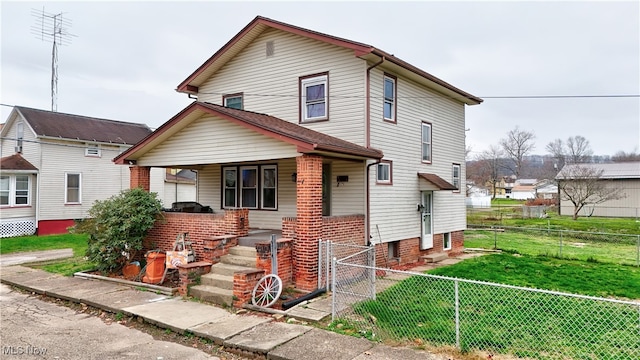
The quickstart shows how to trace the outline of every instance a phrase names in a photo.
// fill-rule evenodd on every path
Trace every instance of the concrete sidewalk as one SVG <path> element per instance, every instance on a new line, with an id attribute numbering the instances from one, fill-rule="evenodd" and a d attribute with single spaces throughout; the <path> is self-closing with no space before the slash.
<path id="1" fill-rule="evenodd" d="M 243 314 L 237 315 L 216 306 L 185 300 L 179 297 L 173 297 L 135 289 L 129 286 L 96 280 L 73 277 L 67 277 L 17 265 L 8 267 L 3 265 L 0 269 L 0 279 L 2 283 L 45 295 L 85 304 L 111 312 L 137 316 L 152 324 L 180 333 L 190 332 L 200 337 L 209 339 L 222 346 L 228 351 L 248 354 L 252 356 L 275 360 L 322 359 L 367 360 L 400 359 L 406 360 L 419 359 L 430 359 L 437 360 L 441 358 L 427 352 L 381 345 L 367 340 L 339 334 L 304 325 L 276 321 L 274 317 Z M 328 305 L 321 302 L 307 304 L 304 308 L 317 312 L 316 316 L 322 316 Z M 286 316 L 295 317 L 295 311 L 290 311 Z"/>
<path id="2" fill-rule="evenodd" d="M 73 250 L 69 248 L 68 249 L 48 250 L 41 251 L 23 252 L 0 255 L 0 267 L 22 264 L 55 260 L 73 257 Z"/>

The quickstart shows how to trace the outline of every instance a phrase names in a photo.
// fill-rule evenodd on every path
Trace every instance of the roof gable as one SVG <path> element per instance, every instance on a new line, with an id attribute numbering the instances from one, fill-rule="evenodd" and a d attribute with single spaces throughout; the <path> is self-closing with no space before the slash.
<path id="1" fill-rule="evenodd" d="M 55 112 L 17 106 L 13 109 L 26 121 L 36 137 L 57 138 L 70 140 L 131 145 L 136 143 L 151 133 L 151 129 L 146 124 L 133 123 Z"/>
<path id="2" fill-rule="evenodd" d="M 200 66 L 182 82 L 177 87 L 176 91 L 196 94 L 199 87 L 219 69 L 242 50 L 268 28 L 272 28 L 302 36 L 349 49 L 354 51 L 354 56 L 364 58 L 368 56 L 374 56 L 368 60 L 377 61 L 382 59 L 397 68 L 412 74 L 415 79 L 430 84 L 431 87 L 467 104 L 472 105 L 481 103 L 483 100 L 459 89 L 450 84 L 386 52 L 370 45 L 310 30 L 263 17 L 258 16 L 247 25 L 229 41 Z"/>
<path id="3" fill-rule="evenodd" d="M 633 162 L 608 163 L 604 164 L 573 164 L 565 165 L 556 177 L 556 179 L 563 180 L 572 178 L 572 174 L 575 174 L 575 169 L 581 167 L 594 170 L 592 171 L 603 171 L 600 175 L 600 179 L 640 179 L 640 161 Z"/>
<path id="4" fill-rule="evenodd" d="M 114 158 L 114 163 L 123 164 L 148 152 L 177 130 L 178 131 L 186 126 L 183 122 L 193 121 L 193 114 L 199 112 L 214 115 L 277 140 L 285 142 L 296 146 L 299 152 L 306 153 L 317 153 L 324 152 L 359 158 L 379 159 L 383 157 L 382 151 L 365 147 L 309 129 L 304 127 L 269 115 L 242 110 L 233 109 L 209 103 L 196 101 L 164 124 L 151 134 L 131 148 Z"/>

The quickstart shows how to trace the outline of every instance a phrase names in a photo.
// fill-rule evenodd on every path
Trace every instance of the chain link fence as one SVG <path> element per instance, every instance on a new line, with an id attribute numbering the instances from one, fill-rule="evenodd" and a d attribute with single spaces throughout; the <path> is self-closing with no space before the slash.
<path id="1" fill-rule="evenodd" d="M 332 259 L 336 258 L 341 259 L 351 257 L 356 261 L 357 258 L 360 265 L 375 266 L 375 249 L 371 246 L 367 246 L 351 244 L 339 243 L 329 240 L 319 239 L 318 274 L 318 288 L 326 288 L 329 292 L 332 288 Z"/>
<path id="2" fill-rule="evenodd" d="M 430 345 L 434 346 L 453 345 L 463 352 L 478 351 L 537 359 L 640 359 L 640 303 L 526 288 L 380 268 L 364 265 L 362 255 L 334 261 L 333 284 L 333 326 L 341 328 L 344 333 L 356 333 L 371 340 L 410 346 Z M 353 273 L 378 275 L 373 278 L 365 276 L 354 279 Z"/>
<path id="3" fill-rule="evenodd" d="M 640 235 L 628 234 L 576 231 L 547 228 L 517 227 L 479 225 L 470 224 L 465 232 L 465 248 L 497 249 L 517 252 L 521 254 L 552 256 L 562 258 L 640 266 Z"/>

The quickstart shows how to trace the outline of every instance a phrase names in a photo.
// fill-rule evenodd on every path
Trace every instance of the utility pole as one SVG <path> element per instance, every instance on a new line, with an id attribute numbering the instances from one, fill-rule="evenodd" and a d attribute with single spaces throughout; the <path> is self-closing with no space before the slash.
<path id="1" fill-rule="evenodd" d="M 51 110 L 57 112 L 58 80 L 58 45 L 70 45 L 72 34 L 68 33 L 67 28 L 71 26 L 71 21 L 63 17 L 63 13 L 54 14 L 45 12 L 44 7 L 41 12 L 32 8 L 32 14 L 37 20 L 36 24 L 31 29 L 33 34 L 43 41 L 52 41 L 51 78 Z"/>

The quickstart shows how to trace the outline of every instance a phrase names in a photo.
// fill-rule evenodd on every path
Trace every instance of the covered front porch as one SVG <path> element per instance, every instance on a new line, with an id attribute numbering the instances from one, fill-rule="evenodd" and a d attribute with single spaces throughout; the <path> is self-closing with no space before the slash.
<path id="1" fill-rule="evenodd" d="M 164 213 L 164 219 L 157 222 L 147 239 L 147 247 L 169 250 L 179 232 L 189 232 L 198 261 L 206 255 L 212 263 L 231 246 L 241 244 L 255 247 L 262 242 L 267 242 L 272 234 L 292 241 L 291 271 L 293 284 L 300 289 L 313 291 L 317 286 L 318 239 L 324 239 L 361 245 L 365 245 L 365 215 L 367 211 L 367 163 L 383 157 L 379 151 L 362 147 L 270 116 L 221 107 L 213 104 L 195 103 L 163 125 L 149 137 L 115 159 L 116 163 L 130 166 L 132 187 L 141 187 L 148 190 L 150 169 L 154 167 L 189 168 L 197 171 L 197 201 L 204 206 L 210 206 L 215 213 Z M 220 253 L 210 252 L 211 248 L 220 249 Z"/>

